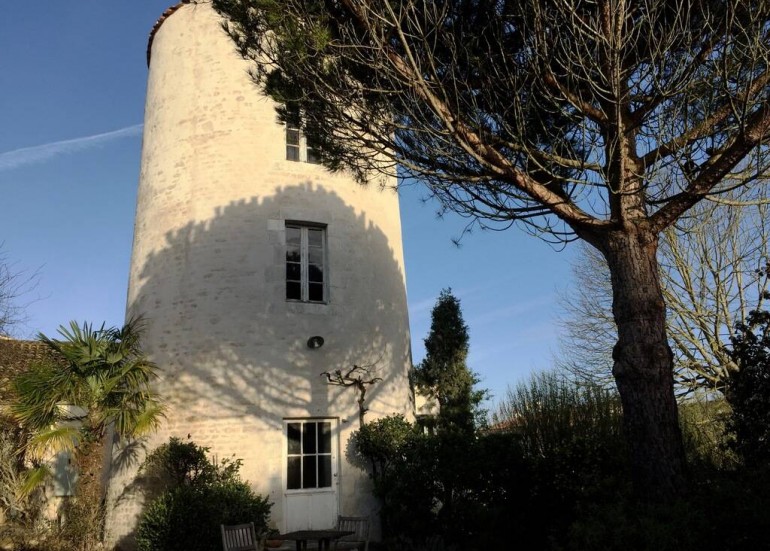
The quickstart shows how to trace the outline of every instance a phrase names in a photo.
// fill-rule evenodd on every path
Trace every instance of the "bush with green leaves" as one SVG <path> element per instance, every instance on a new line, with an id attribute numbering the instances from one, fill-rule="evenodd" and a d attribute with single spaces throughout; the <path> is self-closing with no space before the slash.
<path id="1" fill-rule="evenodd" d="M 440 540 L 464 549 L 505 548 L 514 540 L 524 547 L 544 549 L 564 538 L 570 525 L 577 517 L 580 503 L 594 500 L 601 501 L 629 491 L 629 472 L 619 402 L 616 394 L 597 388 L 578 387 L 557 375 L 547 374 L 539 376 L 511 391 L 501 411 L 502 430 L 483 431 L 475 434 L 439 430 L 434 434 L 425 434 L 399 416 L 387 417 L 367 424 L 357 434 L 357 451 L 370 462 L 375 492 L 382 504 L 383 533 L 392 548 L 406 548 Z"/>
<path id="2" fill-rule="evenodd" d="M 736 325 L 736 334 L 731 338 L 732 344 L 731 357 L 739 365 L 739 370 L 731 376 L 728 382 L 726 396 L 732 408 L 732 415 L 728 426 L 735 438 L 734 449 L 750 468 L 767 468 L 770 464 L 770 310 L 752 310 L 745 321 Z M 759 272 L 770 277 L 770 263 L 766 270 Z M 764 295 L 766 300 L 770 300 L 770 291 Z"/>
<path id="3" fill-rule="evenodd" d="M 172 438 L 169 443 L 160 447 L 149 456 L 144 466 L 145 472 L 150 476 L 160 480 L 164 488 L 143 513 L 137 532 L 137 543 L 139 551 L 208 551 L 221 546 L 219 524 L 236 524 L 254 522 L 258 534 L 267 530 L 271 504 L 266 497 L 258 495 L 239 476 L 241 459 L 224 459 L 217 463 L 210 460 L 208 456 L 209 449 L 196 444 Z"/>
<path id="4" fill-rule="evenodd" d="M 617 394 L 609 390 L 577 384 L 555 373 L 539 374 L 510 391 L 501 404 L 494 428 L 462 439 L 457 433 L 426 434 L 398 415 L 367 423 L 356 435 L 357 450 L 370 467 L 376 495 L 380 499 L 384 538 L 389 549 L 408 550 L 442 546 L 447 549 L 507 549 L 514 541 L 519 548 L 564 551 L 618 550 L 693 551 L 759 549 L 770 530 L 770 472 L 762 476 L 740 469 L 724 445 L 725 404 L 717 401 L 687 402 L 679 407 L 690 467 L 689 493 L 680 501 L 648 507 L 638 502 L 632 491 L 628 453 L 622 429 L 623 417 Z"/>

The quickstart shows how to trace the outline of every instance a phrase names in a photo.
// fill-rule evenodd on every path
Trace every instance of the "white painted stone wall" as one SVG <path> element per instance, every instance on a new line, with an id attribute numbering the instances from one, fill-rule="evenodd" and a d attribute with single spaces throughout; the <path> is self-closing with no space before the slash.
<path id="1" fill-rule="evenodd" d="M 348 439 L 359 428 L 355 389 L 327 385 L 320 373 L 359 364 L 372 366 L 373 375 L 384 378 L 367 392 L 368 419 L 399 412 L 411 417 L 414 407 L 408 381 L 411 360 L 398 198 L 393 190 L 380 191 L 379 185 L 359 186 L 344 174 L 332 175 L 319 166 L 285 160 L 284 127 L 277 124 L 273 103 L 260 95 L 247 74 L 248 65 L 237 55 L 215 12 L 206 4 L 186 4 L 169 16 L 155 33 L 148 84 L 142 160 L 128 298 L 128 314 L 146 317 L 145 349 L 163 371 L 159 388 L 169 407 L 163 429 L 146 443 L 149 450 L 175 436 L 209 447 L 220 457 L 235 455 L 243 460 L 242 476 L 274 502 L 273 521 L 282 530 L 285 465 L 284 418 L 329 417 L 338 421 L 340 448 L 338 456 L 339 513 L 350 515 L 376 513 L 367 475 L 347 460 Z M 328 245 L 328 304 L 312 304 L 285 301 L 285 224 L 285 220 L 326 224 Z M 136 461 L 126 467 L 115 459 L 109 484 L 107 542 L 130 549 L 131 536 L 144 500 L 136 480 Z M 310 351 L 305 342 L 316 334 L 326 339 L 323 348 Z"/>

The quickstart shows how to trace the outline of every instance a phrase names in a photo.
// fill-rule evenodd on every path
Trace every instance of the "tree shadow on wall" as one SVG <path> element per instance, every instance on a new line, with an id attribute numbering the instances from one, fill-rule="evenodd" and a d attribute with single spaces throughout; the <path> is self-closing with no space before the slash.
<path id="1" fill-rule="evenodd" d="M 217 208 L 209 219 L 194 221 L 165 235 L 162 244 L 149 253 L 139 272 L 132 275 L 128 314 L 142 316 L 146 322 L 145 349 L 160 368 L 159 390 L 169 408 L 164 429 L 149 442 L 150 449 L 174 436 L 191 438 L 222 456 L 233 454 L 244 459 L 245 478 L 282 475 L 250 469 L 250 462 L 260 462 L 254 442 L 281 439 L 285 417 L 336 417 L 349 428 L 357 428 L 358 410 L 356 389 L 329 385 L 321 373 L 361 365 L 383 380 L 368 389 L 366 403 L 373 417 L 404 411 L 410 402 L 407 367 L 411 360 L 403 270 L 385 233 L 365 216 L 343 201 L 333 190 L 308 183 L 277 188 L 272 195 L 237 201 Z M 285 300 L 285 220 L 321 224 L 326 226 L 328 304 L 311 304 Z M 120 489 L 111 488 L 116 508 L 140 494 L 135 465 L 113 465 L 113 472 L 122 471 Z M 307 346 L 309 337 L 323 336 L 324 346 L 313 350 Z M 130 533 L 119 546 L 131 549 L 133 537 Z M 271 462 L 273 471 L 281 463 Z"/>

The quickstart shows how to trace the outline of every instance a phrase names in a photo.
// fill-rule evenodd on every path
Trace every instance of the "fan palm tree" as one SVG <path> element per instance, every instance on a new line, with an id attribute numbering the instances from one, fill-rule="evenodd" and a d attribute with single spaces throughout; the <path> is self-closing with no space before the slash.
<path id="1" fill-rule="evenodd" d="M 78 473 L 75 497 L 68 512 L 71 522 L 80 526 L 78 537 L 82 549 L 91 549 L 100 535 L 103 512 L 102 468 L 108 432 L 111 427 L 117 437 L 124 440 L 134 439 L 157 428 L 163 416 L 163 408 L 151 385 L 158 368 L 144 356 L 140 346 L 141 321 L 131 320 L 121 328 L 94 328 L 86 322 L 81 326 L 74 322 L 59 328 L 60 339 L 52 339 L 40 333 L 39 339 L 53 350 L 58 361 L 37 365 L 14 380 L 15 402 L 12 406 L 12 414 L 31 434 L 26 450 L 28 456 L 39 461 L 61 452 L 70 452 Z M 42 476 L 32 476 L 30 480 L 38 483 Z"/>

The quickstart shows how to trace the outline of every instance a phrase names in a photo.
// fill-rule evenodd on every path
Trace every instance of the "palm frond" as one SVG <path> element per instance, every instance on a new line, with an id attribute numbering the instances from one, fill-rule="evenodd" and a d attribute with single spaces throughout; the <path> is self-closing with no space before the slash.
<path id="1" fill-rule="evenodd" d="M 41 460 L 53 454 L 65 451 L 73 452 L 83 437 L 81 427 L 77 426 L 59 426 L 46 430 L 40 431 L 32 435 L 26 446 L 26 451 L 31 458 Z"/>
<path id="2" fill-rule="evenodd" d="M 135 404 L 136 407 L 124 407 L 116 410 L 116 414 L 113 419 L 116 433 L 123 439 L 133 438 L 147 434 L 157 430 L 165 417 L 166 408 L 155 398 L 148 398 L 139 403 Z"/>
<path id="3" fill-rule="evenodd" d="M 47 465 L 41 465 L 28 470 L 24 473 L 22 482 L 19 491 L 22 497 L 28 497 L 31 493 L 53 475 Z"/>
<path id="4" fill-rule="evenodd" d="M 33 433 L 27 449 L 30 456 L 37 457 L 63 450 L 73 450 L 83 438 L 99 434 L 108 423 L 114 423 L 117 433 L 124 438 L 129 438 L 155 430 L 164 418 L 164 409 L 150 387 L 158 368 L 144 356 L 140 344 L 141 320 L 133 319 L 120 328 L 107 328 L 103 325 L 97 329 L 87 323 L 80 324 L 73 322 L 59 328 L 60 339 L 51 339 L 42 334 L 38 337 L 65 361 L 61 364 L 42 367 L 19 381 L 16 387 L 21 398 L 15 409 L 15 416 Z M 82 424 L 66 423 L 77 418 L 83 420 Z M 79 408 L 83 413 L 72 414 L 73 408 Z"/>

